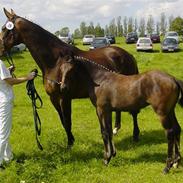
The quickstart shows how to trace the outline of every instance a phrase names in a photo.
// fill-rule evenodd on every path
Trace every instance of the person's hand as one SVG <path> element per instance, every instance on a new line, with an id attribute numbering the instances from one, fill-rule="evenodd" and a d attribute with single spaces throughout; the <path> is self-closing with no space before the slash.
<path id="1" fill-rule="evenodd" d="M 27 79 L 27 80 L 31 80 L 35 78 L 36 77 L 36 73 L 34 72 L 32 72 L 28 74 Z"/>

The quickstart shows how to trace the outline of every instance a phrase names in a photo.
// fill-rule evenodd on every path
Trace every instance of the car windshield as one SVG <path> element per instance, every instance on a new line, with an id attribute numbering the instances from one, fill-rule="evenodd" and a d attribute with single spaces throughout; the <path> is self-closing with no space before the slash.
<path id="1" fill-rule="evenodd" d="M 151 42 L 150 39 L 141 39 L 140 38 L 139 43 L 150 43 Z"/>
<path id="2" fill-rule="evenodd" d="M 106 39 L 94 39 L 93 42 L 95 44 L 105 44 L 106 43 Z"/>
<path id="3" fill-rule="evenodd" d="M 176 39 L 175 39 L 167 38 L 169 39 L 165 39 L 163 43 L 166 44 L 177 44 L 177 43 Z"/>
<path id="4" fill-rule="evenodd" d="M 134 33 L 128 33 L 127 36 L 128 37 L 136 36 L 138 34 Z"/>
<path id="5" fill-rule="evenodd" d="M 91 35 L 87 35 L 83 37 L 87 38 L 93 38 L 93 36 Z"/>
<path id="6" fill-rule="evenodd" d="M 177 36 L 179 35 L 175 32 L 171 32 L 173 33 L 168 33 L 167 36 Z"/>

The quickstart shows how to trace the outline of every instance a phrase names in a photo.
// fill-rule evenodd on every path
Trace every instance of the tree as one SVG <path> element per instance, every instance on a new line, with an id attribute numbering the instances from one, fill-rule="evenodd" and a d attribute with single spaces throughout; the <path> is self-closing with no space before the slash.
<path id="1" fill-rule="evenodd" d="M 123 28 L 121 22 L 121 16 L 118 16 L 116 21 L 117 23 L 117 36 L 122 36 L 123 34 Z"/>
<path id="2" fill-rule="evenodd" d="M 82 37 L 87 34 L 87 27 L 85 22 L 81 22 L 80 26 L 80 30 L 81 34 Z"/>
<path id="3" fill-rule="evenodd" d="M 160 24 L 160 28 L 161 34 L 165 35 L 166 30 L 167 26 L 166 18 L 165 13 L 161 13 Z"/>
<path id="4" fill-rule="evenodd" d="M 168 20 L 169 20 L 169 30 L 170 32 L 170 27 L 172 23 L 172 22 L 174 19 L 173 15 L 171 15 Z"/>
<path id="5" fill-rule="evenodd" d="M 82 38 L 82 36 L 79 28 L 78 28 L 74 30 L 74 38 Z"/>
<path id="6" fill-rule="evenodd" d="M 63 27 L 60 31 L 60 35 L 65 36 L 67 36 L 70 31 L 68 27 Z"/>
<path id="7" fill-rule="evenodd" d="M 138 28 L 138 26 L 137 19 L 135 17 L 134 28 L 134 32 L 137 32 Z"/>
<path id="8" fill-rule="evenodd" d="M 93 22 L 90 22 L 90 25 L 88 27 L 88 34 L 93 34 L 94 35 L 95 34 L 95 30 Z"/>
<path id="9" fill-rule="evenodd" d="M 139 30 L 140 36 L 145 36 L 145 20 L 146 19 L 142 18 L 140 20 L 139 26 Z"/>
<path id="10" fill-rule="evenodd" d="M 123 20 L 123 24 L 124 32 L 123 30 L 125 36 L 128 32 L 127 27 L 127 17 L 125 16 Z"/>
<path id="11" fill-rule="evenodd" d="M 133 32 L 133 18 L 131 16 L 128 20 L 128 32 Z"/>
<path id="12" fill-rule="evenodd" d="M 149 15 L 147 22 L 147 26 L 146 27 L 147 33 L 152 34 L 154 30 L 154 20 L 152 16 L 153 15 Z"/>
<path id="13" fill-rule="evenodd" d="M 99 23 L 98 23 L 96 27 L 95 28 L 95 35 L 98 37 L 102 36 L 100 37 L 104 36 L 104 29 L 102 28 L 101 27 Z"/>
<path id="14" fill-rule="evenodd" d="M 172 22 L 170 26 L 170 30 L 172 31 L 176 31 L 179 35 L 183 35 L 183 19 L 180 17 L 176 17 Z"/>
<path id="15" fill-rule="evenodd" d="M 60 31 L 56 31 L 54 34 L 58 37 L 60 35 Z"/>
<path id="16" fill-rule="evenodd" d="M 156 32 L 159 36 L 160 32 L 160 23 L 158 21 L 156 24 Z"/>
<path id="17" fill-rule="evenodd" d="M 117 31 L 117 29 L 114 17 L 110 22 L 109 25 L 109 30 L 110 34 L 115 35 L 116 37 L 117 33 L 116 29 Z"/>
<path id="18" fill-rule="evenodd" d="M 105 34 L 105 35 L 109 35 L 110 34 L 108 25 L 105 26 L 105 32 L 104 30 Z"/>

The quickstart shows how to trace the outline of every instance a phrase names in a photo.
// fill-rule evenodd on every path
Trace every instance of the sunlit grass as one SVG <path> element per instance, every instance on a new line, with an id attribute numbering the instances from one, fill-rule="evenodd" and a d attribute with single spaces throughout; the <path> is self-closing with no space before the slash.
<path id="1" fill-rule="evenodd" d="M 67 150 L 67 140 L 65 132 L 61 124 L 58 116 L 43 88 L 42 78 L 37 77 L 35 81 L 36 87 L 44 103 L 43 108 L 38 111 L 42 122 L 42 134 L 40 139 L 44 149 L 42 152 L 38 149 L 36 144 L 31 102 L 26 93 L 25 83 L 14 87 L 14 92 L 16 97 L 14 101 L 13 122 L 13 127 L 10 139 L 15 158 L 19 160 L 19 164 L 15 160 L 9 164 L 4 172 L 0 172 L 0 182 L 5 183 L 18 183 L 25 180 L 25 183 L 52 183 L 56 182 L 61 183 L 71 182 L 88 183 L 132 183 L 137 182 L 142 183 L 160 182 L 165 183 L 182 182 L 183 178 L 183 170 L 182 166 L 177 169 L 172 169 L 168 175 L 164 176 L 162 173 L 165 163 L 167 152 L 167 145 L 164 131 L 157 117 L 150 107 L 144 108 L 138 116 L 139 126 L 141 131 L 140 136 L 140 140 L 137 144 L 132 142 L 132 132 L 133 128 L 132 121 L 132 117 L 127 113 L 122 113 L 122 128 L 117 136 L 113 137 L 117 149 L 117 153 L 116 157 L 112 159 L 110 163 L 107 167 L 102 164 L 103 150 L 103 143 L 100 132 L 98 120 L 94 108 L 88 99 L 81 99 L 73 100 L 72 107 L 72 116 L 73 122 L 72 129 L 76 142 L 71 150 Z M 160 44 L 154 44 L 155 52 L 150 53 L 144 52 L 136 52 L 134 44 L 125 44 L 123 38 L 117 38 L 117 46 L 121 47 L 133 54 L 137 61 L 140 72 L 153 69 L 157 69 L 165 71 L 172 74 L 180 79 L 183 79 L 183 51 L 172 53 L 160 53 Z M 28 51 L 13 56 L 16 67 L 16 75 L 18 76 L 26 74 L 31 70 L 38 67 L 30 55 Z M 182 127 L 183 121 L 182 114 L 183 110 L 177 105 L 176 110 L 177 117 Z M 81 40 L 75 40 L 76 45 L 82 49 L 87 50 L 89 46 L 83 46 Z M 183 45 L 181 42 L 180 46 L 183 50 Z M 183 145 L 182 139 L 181 135 L 181 145 Z"/>

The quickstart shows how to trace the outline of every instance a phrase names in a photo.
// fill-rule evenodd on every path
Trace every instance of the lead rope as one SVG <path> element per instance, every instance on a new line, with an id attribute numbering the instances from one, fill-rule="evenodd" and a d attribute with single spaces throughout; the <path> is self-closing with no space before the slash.
<path id="1" fill-rule="evenodd" d="M 37 92 L 35 88 L 34 81 L 34 79 L 27 81 L 26 88 L 27 89 L 27 93 L 32 102 L 32 104 L 34 120 L 36 135 L 36 139 L 38 148 L 41 150 L 43 150 L 43 148 L 39 140 L 39 136 L 41 135 L 41 121 L 37 111 L 37 109 L 40 109 L 41 108 L 43 104 L 42 100 Z M 37 76 L 38 71 L 39 70 L 35 69 L 31 72 L 35 72 Z M 37 103 L 37 99 L 40 103 L 38 107 Z"/>
<path id="2" fill-rule="evenodd" d="M 6 56 L 5 56 L 8 63 L 9 63 L 10 67 L 13 66 L 14 67 L 13 59 L 12 58 L 10 53 L 8 52 L 6 52 Z M 15 78 L 16 78 L 16 76 L 12 71 L 11 73 L 12 77 Z"/>

